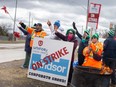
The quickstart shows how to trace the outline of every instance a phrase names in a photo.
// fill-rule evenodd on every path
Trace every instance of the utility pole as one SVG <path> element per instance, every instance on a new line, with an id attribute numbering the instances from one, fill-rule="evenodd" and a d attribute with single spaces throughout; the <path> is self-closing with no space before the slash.
<path id="1" fill-rule="evenodd" d="M 30 26 L 33 26 L 33 17 L 32 20 L 32 25 Z"/>
<path id="2" fill-rule="evenodd" d="M 29 12 L 29 26 L 30 28 L 30 24 L 31 16 L 31 12 Z"/>
<path id="3" fill-rule="evenodd" d="M 82 28 L 82 35 L 84 31 L 83 30 L 83 25 Z"/>
<path id="4" fill-rule="evenodd" d="M 88 20 L 88 16 L 89 10 L 89 5 L 90 1 L 88 0 L 87 5 L 87 12 L 86 23 L 86 31 L 88 27 L 88 22 L 87 24 Z"/>
<path id="5" fill-rule="evenodd" d="M 14 21 L 14 23 L 13 32 L 14 33 L 15 29 L 16 19 L 17 7 L 17 0 L 16 0 L 15 9 Z M 11 40 L 14 41 L 15 37 L 14 39 L 14 34 L 13 33 L 13 39 Z"/>
<path id="6" fill-rule="evenodd" d="M 114 24 L 114 29 L 115 35 L 116 37 L 116 24 Z"/>

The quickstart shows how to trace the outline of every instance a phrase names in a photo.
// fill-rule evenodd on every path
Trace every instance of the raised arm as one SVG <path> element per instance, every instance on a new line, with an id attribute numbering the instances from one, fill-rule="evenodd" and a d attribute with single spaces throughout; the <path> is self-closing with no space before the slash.
<path id="1" fill-rule="evenodd" d="M 75 22 L 72 23 L 74 24 L 72 24 L 74 29 L 76 30 L 76 34 L 82 41 L 82 36 L 78 31 L 75 25 Z"/>
<path id="2" fill-rule="evenodd" d="M 26 29 L 26 25 L 22 22 L 19 22 L 19 23 L 21 26 L 22 27 L 25 29 Z"/>
<path id="3" fill-rule="evenodd" d="M 48 25 L 51 32 L 51 33 L 54 32 L 54 28 L 53 30 L 52 25 L 50 21 L 48 19 L 47 25 Z"/>
<path id="4" fill-rule="evenodd" d="M 23 22 L 19 22 L 19 23 L 21 26 L 22 27 L 26 30 L 27 30 L 28 33 L 31 34 L 33 33 L 34 29 L 25 25 Z"/>
<path id="5" fill-rule="evenodd" d="M 28 33 L 26 30 L 21 27 L 17 27 L 25 34 L 23 35 L 27 35 Z"/>
<path id="6" fill-rule="evenodd" d="M 65 36 L 59 32 L 57 31 L 55 31 L 55 35 L 56 35 L 61 39 L 64 41 L 66 41 L 66 36 Z"/>

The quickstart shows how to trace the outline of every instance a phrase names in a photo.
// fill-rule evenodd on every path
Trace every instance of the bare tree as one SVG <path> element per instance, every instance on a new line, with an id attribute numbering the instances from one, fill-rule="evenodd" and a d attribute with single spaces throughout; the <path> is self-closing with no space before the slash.
<path id="1" fill-rule="evenodd" d="M 5 23 L 7 24 L 3 23 L 1 24 L 0 25 L 0 36 L 8 36 L 9 32 L 8 32 L 12 25 L 9 23 Z"/>
<path id="2" fill-rule="evenodd" d="M 0 26 L 0 36 L 8 36 L 8 30 L 4 29 Z"/>

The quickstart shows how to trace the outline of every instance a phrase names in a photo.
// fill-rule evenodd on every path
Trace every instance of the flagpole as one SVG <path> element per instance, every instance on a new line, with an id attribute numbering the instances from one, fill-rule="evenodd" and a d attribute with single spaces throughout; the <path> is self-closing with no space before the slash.
<path id="1" fill-rule="evenodd" d="M 33 17 L 32 20 L 31 26 L 33 26 Z"/>
<path id="2" fill-rule="evenodd" d="M 16 0 L 15 11 L 14 19 L 14 23 L 13 32 L 14 33 L 14 32 L 15 30 L 16 19 L 17 7 L 17 0 Z M 14 41 L 14 34 L 13 33 L 13 39 L 11 40 Z"/>
<path id="3" fill-rule="evenodd" d="M 14 23 L 14 20 L 8 11 L 7 12 L 6 6 L 4 6 L 0 9 L 3 9 L 5 12 L 5 14 L 6 12 Z M 17 25 L 17 24 L 16 23 L 16 25 Z"/>
<path id="4" fill-rule="evenodd" d="M 88 0 L 87 5 L 87 12 L 86 23 L 86 31 L 88 27 L 88 22 L 87 24 L 88 20 L 88 16 L 89 10 L 89 5 L 90 1 Z"/>

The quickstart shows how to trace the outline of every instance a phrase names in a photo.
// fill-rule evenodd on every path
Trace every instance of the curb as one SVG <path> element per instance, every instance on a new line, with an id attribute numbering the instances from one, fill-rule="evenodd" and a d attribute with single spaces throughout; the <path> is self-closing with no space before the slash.
<path id="1" fill-rule="evenodd" d="M 22 47 L 0 47 L 0 49 L 14 49 L 25 48 L 21 46 Z"/>

